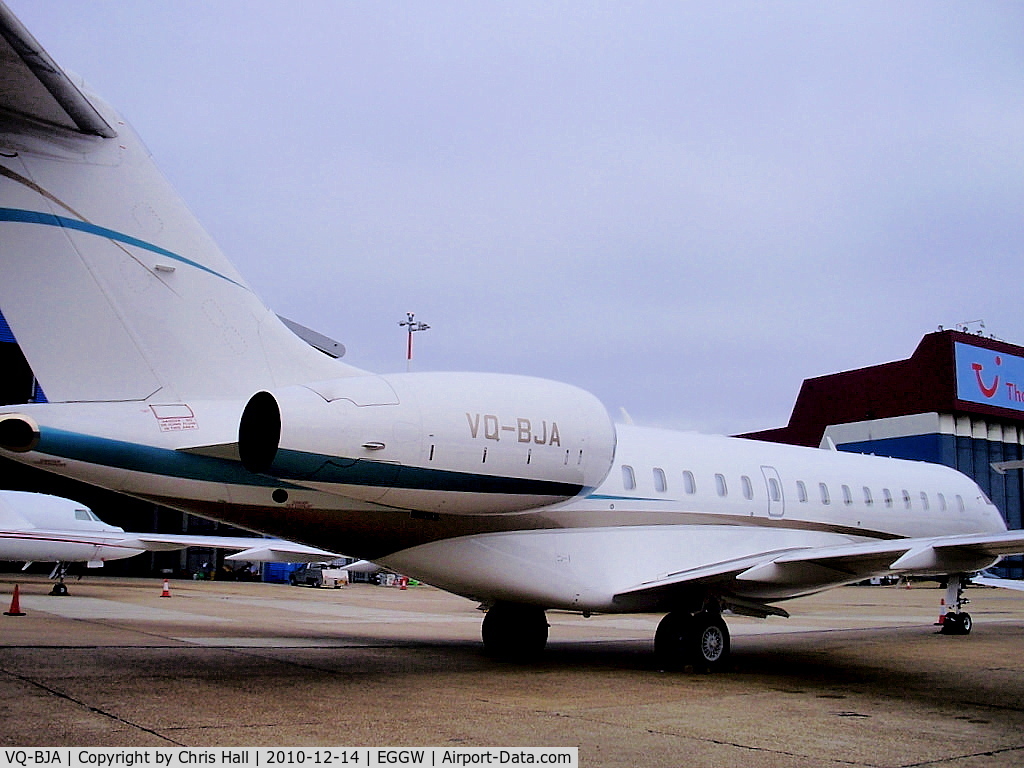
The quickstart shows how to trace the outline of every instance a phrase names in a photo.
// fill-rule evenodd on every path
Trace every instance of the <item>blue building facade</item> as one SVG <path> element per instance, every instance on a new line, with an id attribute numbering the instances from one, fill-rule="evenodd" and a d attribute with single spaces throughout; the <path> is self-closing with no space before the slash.
<path id="1" fill-rule="evenodd" d="M 809 446 L 835 445 L 837 449 L 948 465 L 973 478 L 998 507 L 1011 530 L 1024 527 L 1022 521 L 1024 473 L 1024 348 L 996 339 L 950 330 L 926 335 L 909 359 L 805 380 L 787 427 L 744 435 L 751 438 Z M 1024 561 L 1020 558 L 1007 558 L 1001 565 L 1002 575 L 1024 579 Z"/>

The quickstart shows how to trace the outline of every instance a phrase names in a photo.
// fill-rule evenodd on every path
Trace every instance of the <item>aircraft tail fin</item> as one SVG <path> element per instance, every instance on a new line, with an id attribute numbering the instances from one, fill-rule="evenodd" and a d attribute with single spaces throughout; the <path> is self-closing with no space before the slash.
<path id="1" fill-rule="evenodd" d="M 50 402 L 203 398 L 246 397 L 258 389 L 363 373 L 313 349 L 295 335 L 259 300 L 157 170 L 141 141 L 114 110 L 61 70 L 0 1 L 0 309 Z"/>

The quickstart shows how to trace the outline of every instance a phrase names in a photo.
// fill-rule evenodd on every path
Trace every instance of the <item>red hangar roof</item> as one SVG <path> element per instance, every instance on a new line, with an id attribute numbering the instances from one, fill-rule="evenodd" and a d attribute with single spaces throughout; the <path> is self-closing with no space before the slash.
<path id="1" fill-rule="evenodd" d="M 945 330 L 925 335 L 910 358 L 878 365 L 804 380 L 787 427 L 748 433 L 739 436 L 767 441 L 818 447 L 826 428 L 832 425 L 932 412 L 979 415 L 1024 424 L 1024 347 L 959 331 Z"/>

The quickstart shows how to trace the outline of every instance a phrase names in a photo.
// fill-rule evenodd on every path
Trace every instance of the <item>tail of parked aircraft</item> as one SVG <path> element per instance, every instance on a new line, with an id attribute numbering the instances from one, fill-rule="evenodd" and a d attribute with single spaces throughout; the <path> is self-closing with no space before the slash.
<path id="1" fill-rule="evenodd" d="M 60 70 L 10 11 L 0 2 L 0 258 L 0 308 L 50 402 L 147 400 L 175 403 L 183 398 L 247 397 L 258 389 L 361 373 L 319 353 L 296 337 L 253 293 L 154 166 L 143 143 L 113 109 Z"/>

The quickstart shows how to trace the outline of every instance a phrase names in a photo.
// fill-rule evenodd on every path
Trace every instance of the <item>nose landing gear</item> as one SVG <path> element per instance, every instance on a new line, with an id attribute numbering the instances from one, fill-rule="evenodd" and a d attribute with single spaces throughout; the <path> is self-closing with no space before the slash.
<path id="1" fill-rule="evenodd" d="M 69 566 L 67 563 L 59 562 L 51 573 L 50 578 L 56 580 L 49 594 L 52 596 L 68 596 L 68 589 L 64 581 L 68 571 Z"/>
<path id="2" fill-rule="evenodd" d="M 963 596 L 963 575 L 951 575 L 948 580 L 946 592 L 942 602 L 942 610 L 953 607 L 940 617 L 940 634 L 953 635 L 968 635 L 972 631 L 973 623 L 970 614 L 960 609 L 971 601 Z"/>

